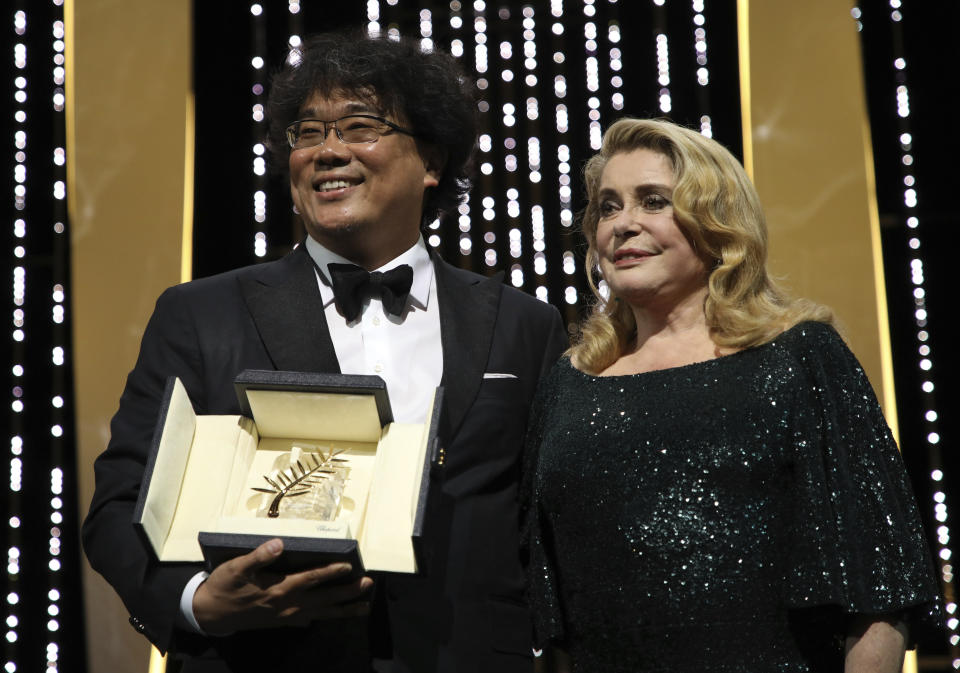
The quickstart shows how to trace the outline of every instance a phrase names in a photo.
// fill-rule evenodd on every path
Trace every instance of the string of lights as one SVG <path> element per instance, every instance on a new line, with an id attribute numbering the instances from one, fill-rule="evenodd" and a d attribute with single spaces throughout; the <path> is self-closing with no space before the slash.
<path id="1" fill-rule="evenodd" d="M 698 88 L 698 103 L 703 113 L 700 117 L 700 131 L 705 137 L 712 138 L 712 121 L 709 112 L 709 98 L 705 93 L 710 80 L 707 55 L 706 22 L 704 13 L 705 7 L 705 0 L 693 0 L 692 5 L 694 13 L 693 17 L 694 29 L 694 47 L 696 54 L 696 62 L 698 66 L 696 73 Z"/>
<path id="2" fill-rule="evenodd" d="M 426 51 L 430 51 L 434 49 L 433 31 L 433 16 L 431 10 L 427 9 L 421 9 L 419 15 L 419 27 L 421 39 L 421 48 Z M 437 247 L 441 244 L 440 227 L 440 219 L 436 219 L 427 225 L 430 232 L 427 238 L 427 244 L 433 247 Z"/>
<path id="3" fill-rule="evenodd" d="M 598 35 L 597 24 L 594 19 L 597 13 L 594 0 L 583 0 L 583 14 L 585 18 L 583 30 L 585 62 L 585 76 L 587 115 L 585 123 L 590 151 L 598 151 L 602 143 L 602 132 L 600 108 L 601 102 L 597 95 L 600 90 L 599 63 L 597 56 L 599 49 L 597 41 Z M 579 276 L 580 259 L 573 249 L 566 249 L 562 257 L 562 269 L 565 275 L 572 279 Z M 573 224 L 572 195 L 571 187 L 567 184 L 560 187 L 561 214 L 561 224 L 567 227 L 567 219 L 563 217 L 563 213 L 570 212 L 569 221 Z M 564 300 L 569 306 L 577 305 L 581 299 L 575 283 L 570 282 L 565 289 Z"/>
<path id="4" fill-rule="evenodd" d="M 523 79 L 524 87 L 527 136 L 527 146 L 530 147 L 535 137 L 529 129 L 539 127 L 540 113 L 540 79 L 536 74 L 538 70 L 537 31 L 536 11 L 533 7 L 527 6 L 522 8 L 523 69 L 525 73 Z M 543 211 L 541 200 L 542 192 L 538 190 L 528 194 L 530 214 L 530 228 L 529 233 L 530 245 L 533 250 L 533 271 L 535 282 L 534 294 L 542 301 L 549 301 L 549 290 L 545 280 L 548 265 Z M 519 218 L 521 213 L 520 192 L 516 187 L 512 187 L 507 192 L 508 202 L 507 207 L 509 216 L 515 219 Z M 505 140 L 506 149 L 513 150 L 516 144 L 513 138 Z M 515 287 L 523 287 L 523 275 L 513 278 Z M 532 172 L 537 164 L 528 161 L 528 169 Z M 561 185 L 563 184 L 562 169 L 563 161 L 559 162 L 558 169 L 561 173 Z M 520 258 L 523 251 L 518 247 L 514 256 Z M 522 272 L 522 265 L 516 262 L 513 268 Z M 562 150 L 558 146 L 558 162 Z"/>
<path id="5" fill-rule="evenodd" d="M 600 150 L 602 139 L 602 129 L 600 121 L 600 101 L 596 94 L 600 90 L 599 71 L 599 63 L 596 55 L 598 50 L 597 39 L 598 33 L 596 24 L 592 19 L 596 14 L 594 0 L 584 0 L 583 14 L 589 18 L 584 22 L 585 51 L 586 55 L 585 64 L 585 80 L 589 97 L 587 103 L 589 110 L 587 114 L 588 119 L 587 124 L 590 148 L 595 151 Z"/>
<path id="6" fill-rule="evenodd" d="M 468 257 L 472 254 L 473 242 L 471 233 L 472 227 L 469 194 L 458 207 L 457 223 L 459 232 L 458 239 L 458 246 L 461 257 Z M 450 13 L 449 24 L 451 32 L 450 45 L 450 54 L 459 59 L 463 59 L 464 55 L 463 29 L 464 25 L 461 2 L 454 0 L 450 5 Z M 428 240 L 428 244 L 435 248 L 440 246 L 442 242 L 439 232 L 440 224 L 439 220 L 430 225 L 432 232 Z"/>
<path id="7" fill-rule="evenodd" d="M 68 377 L 64 376 L 65 352 L 69 338 L 65 324 L 65 303 L 66 265 L 58 265 L 54 270 L 51 313 L 54 325 L 52 350 L 54 394 L 51 398 L 50 450 L 54 463 L 49 470 L 50 516 L 51 523 L 47 561 L 49 573 L 47 612 L 50 618 L 45 625 L 52 638 L 47 647 L 47 671 L 52 673 L 58 661 L 58 646 L 54 635 L 59 631 L 59 613 L 60 583 L 58 574 L 62 567 L 60 558 L 63 517 L 64 470 L 59 463 L 73 446 L 64 442 L 64 397 L 69 394 Z M 65 260 L 70 253 L 64 223 L 66 219 L 66 201 L 65 148 L 58 144 L 53 153 L 54 172 L 53 192 L 55 245 L 55 259 Z M 55 127 L 61 130 L 65 128 L 64 63 L 64 25 L 61 11 L 53 24 L 53 60 L 55 65 L 52 69 L 53 91 L 52 102 L 55 113 Z M 62 7 L 63 0 L 53 0 L 55 6 Z"/>
<path id="8" fill-rule="evenodd" d="M 474 69 L 477 74 L 476 85 L 480 92 L 481 97 L 478 108 L 483 118 L 483 126 L 489 128 L 493 123 L 489 121 L 492 107 L 486 93 L 490 86 L 488 78 L 488 61 L 486 3 L 480 0 L 473 3 L 474 54 Z M 482 205 L 483 249 L 483 262 L 488 267 L 496 267 L 498 263 L 498 255 L 496 247 L 497 233 L 490 223 L 496 215 L 494 198 L 491 194 L 475 195 Z M 492 136 L 488 133 L 481 133 L 479 140 L 479 149 L 482 154 L 479 172 L 484 176 L 493 175 L 494 167 L 490 155 L 493 148 Z"/>
<path id="9" fill-rule="evenodd" d="M 609 58 L 609 68 L 611 72 L 610 83 L 612 89 L 611 100 L 611 106 L 613 110 L 618 111 L 622 110 L 624 105 L 624 96 L 622 91 L 623 79 L 620 73 L 622 69 L 622 54 L 619 45 L 621 38 L 621 29 L 618 21 L 611 21 L 608 26 L 607 39 L 610 45 L 608 54 Z"/>
<path id="10" fill-rule="evenodd" d="M 379 21 L 380 15 L 380 4 L 378 0 L 368 0 L 366 4 L 367 12 L 367 30 L 369 35 L 380 35 L 380 25 Z"/>
<path id="11" fill-rule="evenodd" d="M 23 489 L 24 409 L 23 392 L 25 369 L 25 309 L 27 273 L 22 261 L 26 254 L 25 240 L 28 226 L 22 215 L 26 206 L 27 188 L 26 182 L 27 150 L 26 113 L 21 106 L 28 99 L 27 78 L 22 75 L 26 68 L 28 54 L 27 45 L 19 40 L 25 36 L 27 29 L 27 13 L 23 10 L 14 12 L 13 29 L 18 41 L 14 43 L 13 63 L 16 73 L 13 98 L 18 104 L 13 116 L 17 125 L 14 135 L 15 152 L 13 202 L 18 216 L 14 223 L 15 248 L 12 255 L 17 261 L 13 269 L 12 302 L 14 306 L 11 357 L 14 382 L 9 418 L 10 445 L 9 482 L 6 498 L 8 509 L 8 532 L 6 598 L 6 668 L 15 672 L 20 653 L 18 645 L 21 630 L 20 599 L 21 585 L 19 581 L 22 538 L 21 517 L 23 510 Z"/>
<path id="12" fill-rule="evenodd" d="M 252 77 L 252 123 L 251 136 L 254 140 L 252 148 L 253 157 L 252 162 L 253 206 L 254 232 L 254 255 L 262 259 L 267 253 L 267 236 L 264 225 L 266 221 L 267 209 L 265 145 L 264 112 L 266 89 L 264 85 L 266 45 L 265 11 L 261 4 L 255 2 L 250 5 L 253 54 L 251 59 Z"/>
<path id="13" fill-rule="evenodd" d="M 669 86 L 671 82 L 670 75 L 670 68 L 668 38 L 666 33 L 662 32 L 658 32 L 655 37 L 656 43 L 657 67 L 657 81 L 660 86 L 659 93 L 659 108 L 664 114 L 669 114 L 673 108 L 671 95 Z M 656 6 L 661 7 L 664 5 L 664 0 L 653 0 Z"/>
<path id="14" fill-rule="evenodd" d="M 568 187 L 566 191 L 557 190 L 557 199 L 559 210 L 561 227 L 567 230 L 572 230 L 574 219 L 570 186 L 571 158 L 570 148 L 572 143 L 570 135 L 569 110 L 566 103 L 567 91 L 567 57 L 563 48 L 565 40 L 564 11 L 562 0 L 552 0 L 551 5 L 552 22 L 551 27 L 554 65 L 553 90 L 554 126 L 556 135 L 558 183 L 560 187 Z M 568 245 L 563 251 L 558 262 L 563 275 L 563 300 L 570 306 L 575 305 L 578 299 L 577 288 L 572 282 L 572 278 L 576 272 L 576 259 L 572 246 Z M 536 215 L 538 228 L 546 213 L 541 209 Z M 551 255 L 545 249 L 544 254 L 544 266 Z M 546 301 L 550 294 L 545 291 L 542 298 Z"/>
<path id="15" fill-rule="evenodd" d="M 518 167 L 517 158 L 513 152 L 517 145 L 515 136 L 521 133 L 517 106 L 518 100 L 514 70 L 513 72 L 514 54 L 513 44 L 509 39 L 501 41 L 499 45 L 500 67 L 500 92 L 502 111 L 502 129 L 504 153 L 503 158 L 504 182 L 511 185 Z M 519 259 L 523 253 L 523 234 L 516 224 L 519 212 L 518 192 L 510 186 L 505 193 L 507 200 L 507 221 L 500 229 L 507 229 L 507 240 L 509 260 Z M 502 36 L 511 37 L 511 11 L 504 7 L 499 10 L 497 14 L 500 24 L 498 31 Z M 522 287 L 524 282 L 523 266 L 514 261 L 509 268 L 509 280 L 514 287 Z M 489 209 L 484 209 L 484 216 L 492 227 L 496 226 L 496 214 L 493 209 L 496 202 L 492 195 L 484 198 L 484 205 L 490 205 Z"/>
<path id="16" fill-rule="evenodd" d="M 70 334 L 67 309 L 70 246 L 67 238 L 65 108 L 66 51 L 63 0 L 51 0 L 14 10 L 9 28 L 13 44 L 11 68 L 14 108 L 12 112 L 13 179 L 11 249 L 12 270 L 10 354 L 11 400 L 8 413 L 9 461 L 6 528 L 5 641 L 4 671 L 35 670 L 57 671 L 69 656 L 78 636 L 65 626 L 79 611 L 79 590 L 76 563 L 64 563 L 64 556 L 76 552 L 77 535 L 73 491 L 74 466 L 71 403 Z"/>
<path id="17" fill-rule="evenodd" d="M 918 187 L 916 159 L 913 152 L 914 134 L 908 83 L 908 67 L 901 24 L 904 18 L 902 0 L 889 0 L 889 28 L 893 36 L 892 64 L 895 88 L 892 97 L 896 106 L 896 144 L 901 184 L 900 224 L 905 234 L 914 308 L 912 316 L 915 341 L 915 363 L 920 373 L 918 397 L 921 401 L 922 424 L 926 451 L 929 461 L 933 516 L 938 525 L 936 531 L 936 553 L 945 605 L 950 660 L 952 669 L 960 669 L 960 621 L 958 617 L 952 555 L 950 521 L 944 484 L 945 477 L 941 445 L 933 352 L 931 343 L 923 246 L 923 224 L 918 208 Z M 863 30 L 863 9 L 855 6 L 851 11 L 859 32 Z"/>
<path id="18" fill-rule="evenodd" d="M 63 534 L 64 482 L 63 458 L 72 450 L 72 444 L 64 444 L 64 408 L 70 380 L 64 373 L 69 336 L 65 324 L 65 302 L 66 266 L 63 262 L 69 256 L 69 246 L 66 237 L 66 179 L 64 138 L 61 131 L 65 128 L 65 93 L 64 89 L 65 69 L 65 30 L 62 11 L 63 0 L 53 0 L 53 5 L 60 9 L 52 25 L 52 105 L 54 113 L 54 127 L 61 130 L 52 158 L 53 192 L 54 267 L 52 271 L 51 303 L 52 333 L 52 393 L 49 411 L 49 448 L 51 460 L 49 471 L 49 520 L 51 524 L 46 566 L 49 570 L 47 588 L 47 613 L 49 618 L 45 626 L 51 638 L 46 647 L 48 673 L 58 670 L 59 656 L 58 640 L 60 605 L 61 538 Z"/>

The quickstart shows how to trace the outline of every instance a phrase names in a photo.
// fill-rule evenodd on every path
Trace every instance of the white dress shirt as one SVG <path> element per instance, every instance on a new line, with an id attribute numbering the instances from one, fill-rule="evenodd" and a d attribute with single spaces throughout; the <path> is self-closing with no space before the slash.
<path id="1" fill-rule="evenodd" d="M 424 421 L 430 401 L 442 377 L 443 363 L 440 324 L 434 267 L 422 235 L 413 247 L 375 271 L 386 272 L 402 264 L 409 264 L 413 270 L 413 279 L 409 296 L 403 313 L 397 317 L 384 312 L 380 297 L 371 296 L 364 299 L 362 313 L 356 320 L 348 323 L 336 307 L 327 267 L 331 263 L 353 264 L 349 260 L 327 249 L 308 236 L 305 246 L 316 265 L 318 284 L 329 332 L 342 374 L 376 374 L 385 380 L 395 422 L 419 423 Z M 203 571 L 190 579 L 181 596 L 179 625 L 203 633 L 193 613 L 192 605 L 195 591 L 209 574 Z"/>
<path id="2" fill-rule="evenodd" d="M 417 423 L 424 421 L 429 402 L 441 380 L 443 365 L 439 315 L 433 264 L 422 237 L 407 251 L 376 270 L 386 272 L 402 264 L 409 264 L 413 270 L 413 279 L 407 305 L 399 318 L 385 313 L 380 297 L 369 297 L 364 300 L 361 316 L 348 324 L 336 308 L 327 265 L 331 263 L 352 263 L 308 237 L 306 242 L 307 250 L 319 269 L 318 283 L 330 334 L 342 374 L 377 374 L 386 382 L 395 421 Z"/>

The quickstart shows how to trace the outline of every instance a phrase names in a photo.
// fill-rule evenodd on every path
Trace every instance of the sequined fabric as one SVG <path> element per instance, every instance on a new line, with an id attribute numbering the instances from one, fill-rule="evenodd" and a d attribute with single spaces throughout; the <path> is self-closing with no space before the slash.
<path id="1" fill-rule="evenodd" d="M 543 383 L 533 412 L 527 459 L 529 508 L 527 516 L 530 593 L 539 641 L 558 640 L 570 653 L 577 671 L 693 671 L 732 672 L 841 671 L 847 620 L 852 613 L 900 614 L 915 627 L 936 622 L 938 591 L 915 504 L 900 457 L 868 381 L 858 363 L 832 328 L 818 323 L 802 323 L 768 344 L 707 362 L 631 376 L 593 377 L 577 371 L 564 358 Z"/>

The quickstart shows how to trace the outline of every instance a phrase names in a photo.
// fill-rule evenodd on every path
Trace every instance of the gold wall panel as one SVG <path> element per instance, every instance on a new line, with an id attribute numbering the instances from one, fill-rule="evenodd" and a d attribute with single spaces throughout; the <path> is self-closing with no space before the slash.
<path id="1" fill-rule="evenodd" d="M 898 433 L 885 288 L 873 166 L 873 158 L 859 40 L 849 4 L 830 0 L 795 2 L 763 0 L 738 0 L 738 9 L 745 158 L 765 208 L 770 229 L 772 270 L 795 293 L 829 305 L 835 310 L 841 331 L 863 366 L 881 402 L 895 437 Z M 907 652 L 903 673 L 917 672 L 917 651 Z"/>
<path id="2" fill-rule="evenodd" d="M 189 116 L 191 59 L 190 0 L 151 2 L 120 0 L 68 0 L 66 7 L 68 94 L 68 191 L 72 247 L 74 359 L 80 510 L 85 515 L 93 490 L 92 461 L 107 444 L 110 423 L 127 375 L 134 363 L 144 327 L 161 290 L 181 280 L 185 185 L 192 181 L 185 174 L 185 139 L 193 134 Z M 147 671 L 150 644 L 129 625 L 127 612 L 111 588 L 84 563 L 89 672 Z"/>
<path id="3" fill-rule="evenodd" d="M 894 396 L 870 136 L 858 36 L 848 4 L 831 0 L 810 0 L 803 2 L 739 1 L 741 70 L 747 158 L 768 219 L 771 241 L 771 269 L 795 293 L 829 305 L 835 310 L 844 336 L 862 363 L 883 404 L 891 427 L 895 427 Z"/>

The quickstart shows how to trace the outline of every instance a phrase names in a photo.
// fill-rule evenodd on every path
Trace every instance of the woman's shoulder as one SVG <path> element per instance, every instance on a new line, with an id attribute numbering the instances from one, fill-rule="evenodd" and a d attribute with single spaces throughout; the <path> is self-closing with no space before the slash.
<path id="1" fill-rule="evenodd" d="M 571 362 L 571 357 L 569 353 L 564 353 L 552 366 L 548 371 L 540 380 L 538 384 L 536 397 L 540 399 L 554 395 L 560 389 L 574 385 L 573 378 L 578 376 L 580 373 Z"/>
<path id="2" fill-rule="evenodd" d="M 844 341 L 835 328 L 829 323 L 817 321 L 802 321 L 787 328 L 770 342 L 794 351 L 820 352 L 824 349 L 846 348 Z"/>
<path id="3" fill-rule="evenodd" d="M 794 361 L 816 378 L 832 385 L 841 382 L 849 383 L 855 379 L 861 383 L 867 380 L 861 364 L 844 339 L 831 324 L 817 321 L 805 321 L 797 324 L 781 333 L 771 344 L 777 344 L 782 354 Z"/>
<path id="4" fill-rule="evenodd" d="M 554 382 L 562 381 L 572 376 L 575 376 L 579 371 L 573 362 L 573 359 L 569 351 L 561 355 L 561 356 L 551 368 L 543 380 L 545 382 Z"/>

